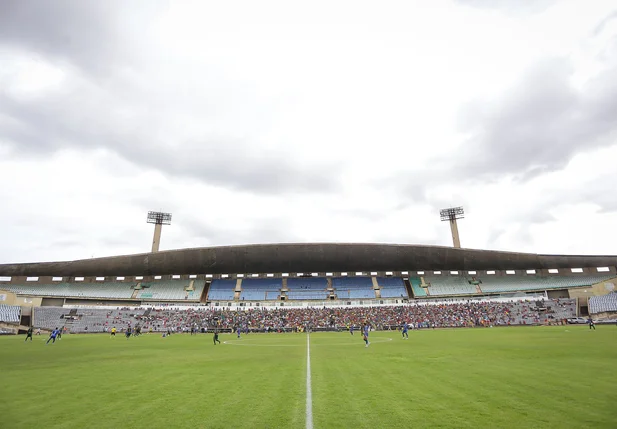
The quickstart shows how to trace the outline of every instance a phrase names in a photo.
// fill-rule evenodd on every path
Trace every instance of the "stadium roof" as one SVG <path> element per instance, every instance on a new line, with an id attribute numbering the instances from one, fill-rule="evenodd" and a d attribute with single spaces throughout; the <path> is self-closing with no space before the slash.
<path id="1" fill-rule="evenodd" d="M 617 256 L 546 255 L 419 245 L 315 243 L 311 244 L 266 244 L 182 249 L 140 254 L 87 259 L 72 261 L 11 264 L 0 264 L 0 276 L 122 276 L 193 274 L 276 273 L 346 272 L 373 271 L 441 271 L 555 269 L 617 266 Z"/>

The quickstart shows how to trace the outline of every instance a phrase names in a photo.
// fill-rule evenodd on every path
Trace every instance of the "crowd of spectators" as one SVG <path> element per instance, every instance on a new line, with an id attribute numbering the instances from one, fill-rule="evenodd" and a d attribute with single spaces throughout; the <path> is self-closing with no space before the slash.
<path id="1" fill-rule="evenodd" d="M 194 327 L 204 330 L 221 329 L 237 329 L 256 331 L 286 331 L 307 328 L 347 328 L 351 326 L 359 327 L 368 322 L 374 329 L 387 329 L 400 326 L 406 322 L 417 328 L 430 328 L 486 326 L 524 325 L 551 322 L 575 316 L 575 300 L 562 299 L 560 300 L 498 302 L 465 302 L 434 304 L 366 307 L 354 307 L 286 308 L 238 310 L 205 308 L 191 309 L 173 308 L 153 309 L 135 318 L 148 330 L 160 331 L 170 329 L 174 331 L 184 331 Z"/>

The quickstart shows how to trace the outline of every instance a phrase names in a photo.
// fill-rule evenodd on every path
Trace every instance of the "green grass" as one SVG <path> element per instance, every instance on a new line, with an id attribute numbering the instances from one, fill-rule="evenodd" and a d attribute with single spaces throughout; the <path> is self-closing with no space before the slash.
<path id="1" fill-rule="evenodd" d="M 617 396 L 615 368 L 617 357 L 617 327 L 601 325 L 595 333 L 582 326 L 544 327 L 411 331 L 409 340 L 402 341 L 398 332 L 373 332 L 371 346 L 366 349 L 357 333 L 316 333 L 311 335 L 311 356 L 314 428 L 615 428 L 617 420 Z M 121 337 L 111 339 L 106 335 L 68 335 L 54 345 L 44 346 L 45 337 L 36 337 L 33 343 L 23 344 L 24 337 L 0 337 L 0 428 L 13 428 L 303 428 L 305 424 L 306 336 L 302 334 L 253 334 L 238 340 L 227 334 L 220 339 L 229 343 L 213 347 L 210 335 L 177 335 L 167 338 L 149 334 L 128 341 Z"/>

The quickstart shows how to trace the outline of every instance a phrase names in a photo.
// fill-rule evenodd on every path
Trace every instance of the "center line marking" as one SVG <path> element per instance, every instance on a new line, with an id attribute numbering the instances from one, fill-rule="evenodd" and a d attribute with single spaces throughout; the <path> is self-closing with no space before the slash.
<path id="1" fill-rule="evenodd" d="M 311 373 L 310 348 L 310 334 L 307 333 L 307 363 L 306 386 L 306 429 L 313 429 L 312 401 L 311 377 Z"/>

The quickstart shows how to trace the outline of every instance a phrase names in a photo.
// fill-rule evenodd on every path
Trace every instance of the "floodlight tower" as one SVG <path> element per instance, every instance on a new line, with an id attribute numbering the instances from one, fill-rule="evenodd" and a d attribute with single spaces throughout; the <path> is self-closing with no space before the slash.
<path id="1" fill-rule="evenodd" d="M 147 223 L 155 224 L 154 235 L 152 245 L 152 252 L 158 252 L 160 243 L 161 234 L 163 225 L 170 225 L 172 217 L 171 213 L 155 212 L 149 211 L 147 217 Z"/>
<path id="2" fill-rule="evenodd" d="M 451 230 L 454 248 L 460 248 L 460 241 L 457 223 L 457 219 L 461 219 L 464 218 L 464 212 L 463 207 L 454 207 L 440 210 L 441 221 L 449 221 L 450 223 Z"/>

